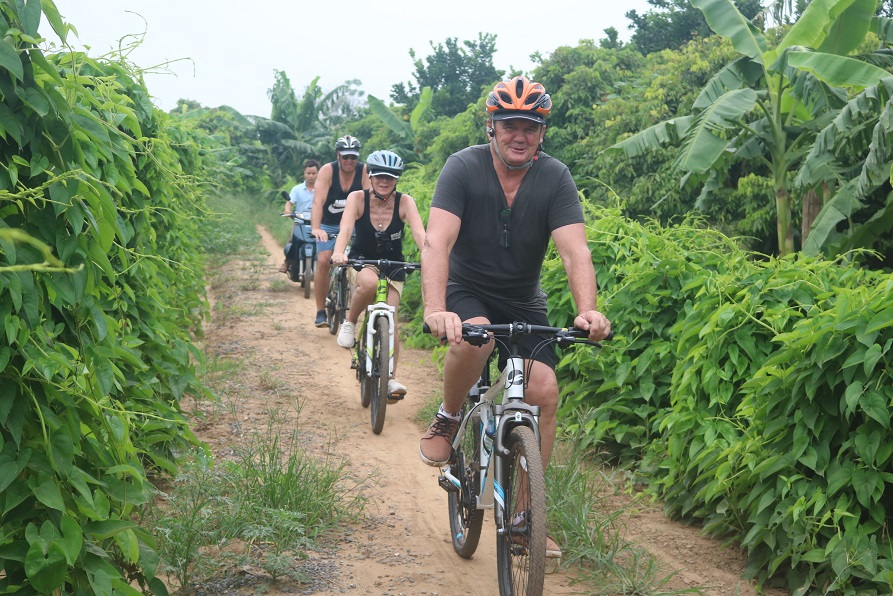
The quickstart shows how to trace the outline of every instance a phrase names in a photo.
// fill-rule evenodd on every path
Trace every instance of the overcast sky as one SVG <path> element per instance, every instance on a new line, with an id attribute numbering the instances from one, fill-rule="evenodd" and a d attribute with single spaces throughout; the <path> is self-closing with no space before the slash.
<path id="1" fill-rule="evenodd" d="M 431 54 L 430 41 L 440 45 L 448 38 L 476 41 L 480 32 L 496 34 L 495 68 L 508 72 L 512 68 L 528 71 L 534 66 L 529 54 L 539 51 L 546 57 L 559 46 L 576 46 L 581 39 L 604 39 L 604 29 L 613 25 L 625 41 L 632 35 L 624 14 L 632 8 L 645 13 L 650 7 L 646 0 L 520 0 L 488 3 L 477 0 L 450 0 L 438 3 L 415 0 L 386 0 L 311 4 L 303 0 L 54 0 L 61 15 L 79 31 L 69 43 L 98 57 L 146 32 L 143 43 L 129 53 L 128 59 L 147 72 L 145 82 L 159 109 L 172 110 L 179 98 L 192 99 L 209 108 L 227 104 L 244 114 L 270 116 L 270 104 L 266 93 L 273 83 L 275 70 L 285 71 L 299 97 L 315 76 L 326 92 L 348 80 L 360 79 L 362 90 L 388 103 L 392 84 L 414 81 L 410 48 L 422 59 Z M 49 42 L 59 42 L 45 22 L 40 29 Z"/>

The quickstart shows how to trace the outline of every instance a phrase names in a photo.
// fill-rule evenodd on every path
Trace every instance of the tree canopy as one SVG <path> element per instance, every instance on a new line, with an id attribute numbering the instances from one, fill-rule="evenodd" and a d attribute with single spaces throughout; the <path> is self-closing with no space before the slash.
<path id="1" fill-rule="evenodd" d="M 505 73 L 493 67 L 493 56 L 496 51 L 496 35 L 480 33 L 476 41 L 463 41 L 461 46 L 456 38 L 450 38 L 439 44 L 430 43 L 433 52 L 423 60 L 417 58 L 414 50 L 410 49 L 410 55 L 414 60 L 415 70 L 413 82 L 395 84 L 392 88 L 391 99 L 398 104 L 405 105 L 411 112 L 419 102 L 422 88 L 429 87 L 433 93 L 431 108 L 437 115 L 452 117 L 462 112 L 480 97 L 482 86 L 495 84 Z"/>

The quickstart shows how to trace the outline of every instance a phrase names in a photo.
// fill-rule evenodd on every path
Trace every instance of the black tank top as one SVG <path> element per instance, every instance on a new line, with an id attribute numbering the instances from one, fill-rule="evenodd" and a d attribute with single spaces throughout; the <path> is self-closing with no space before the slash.
<path id="1" fill-rule="evenodd" d="M 323 207 L 322 224 L 336 226 L 340 225 L 342 214 L 346 205 L 346 199 L 348 194 L 356 190 L 362 190 L 364 163 L 358 161 L 353 181 L 350 187 L 347 191 L 342 190 L 340 179 L 340 169 L 338 161 L 331 162 L 333 172 L 331 185 Z"/>
<path id="2" fill-rule="evenodd" d="M 396 192 L 394 207 L 391 220 L 385 230 L 377 231 L 371 221 L 370 206 L 370 190 L 364 190 L 364 213 L 357 221 L 355 228 L 356 236 L 351 246 L 351 254 L 361 255 L 361 258 L 403 261 L 404 257 L 402 243 L 405 226 L 399 215 L 400 201 L 403 193 Z M 402 268 L 391 272 L 386 272 L 389 279 L 396 281 L 405 281 L 405 272 Z"/>

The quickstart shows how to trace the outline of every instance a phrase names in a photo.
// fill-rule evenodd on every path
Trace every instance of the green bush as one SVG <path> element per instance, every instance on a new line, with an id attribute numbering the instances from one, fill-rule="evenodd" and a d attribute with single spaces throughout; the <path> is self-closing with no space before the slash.
<path id="1" fill-rule="evenodd" d="M 851 264 L 795 257 L 769 261 L 741 250 L 719 234 L 688 224 L 669 227 L 636 224 L 620 218 L 616 211 L 592 209 L 589 238 L 600 281 L 600 306 L 613 322 L 617 336 L 595 356 L 583 350 L 565 353 L 558 368 L 563 394 L 561 420 L 580 420 L 572 430 L 585 431 L 584 443 L 601 443 L 623 462 L 637 462 L 637 471 L 671 516 L 702 523 L 706 532 L 740 543 L 748 554 L 750 575 L 765 583 L 781 583 L 796 593 L 889 594 L 893 585 L 893 554 L 886 531 L 893 473 L 893 448 L 890 444 L 890 407 L 893 397 L 888 371 L 893 367 L 893 280 L 889 275 L 856 269 Z M 574 311 L 559 260 L 549 261 L 543 279 L 555 323 L 568 324 Z"/>
<path id="2" fill-rule="evenodd" d="M 193 371 L 201 356 L 192 342 L 206 307 L 195 223 L 205 213 L 198 183 L 206 159 L 194 143 L 172 143 L 167 121 L 153 108 L 147 91 L 121 62 L 99 62 L 75 52 L 46 56 L 34 44 L 42 15 L 63 40 L 68 31 L 51 1 L 0 4 L 0 94 L 0 272 L 0 498 L 3 502 L 0 592 L 136 593 L 133 584 L 164 594 L 165 588 L 156 575 L 158 556 L 153 536 L 131 520 L 135 512 L 155 495 L 146 471 L 174 472 L 179 452 L 196 442 L 178 405 L 184 395 L 204 392 Z"/>

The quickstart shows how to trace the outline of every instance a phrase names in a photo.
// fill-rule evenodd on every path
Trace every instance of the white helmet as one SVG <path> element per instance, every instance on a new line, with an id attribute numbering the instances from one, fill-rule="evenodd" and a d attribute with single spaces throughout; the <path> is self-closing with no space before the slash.
<path id="1" fill-rule="evenodd" d="M 385 150 L 378 150 L 369 155 L 366 162 L 370 177 L 381 175 L 387 175 L 395 178 L 399 178 L 405 168 L 402 160 L 396 153 Z"/>

